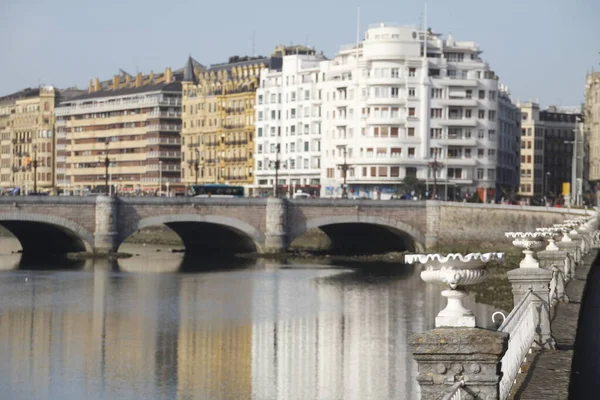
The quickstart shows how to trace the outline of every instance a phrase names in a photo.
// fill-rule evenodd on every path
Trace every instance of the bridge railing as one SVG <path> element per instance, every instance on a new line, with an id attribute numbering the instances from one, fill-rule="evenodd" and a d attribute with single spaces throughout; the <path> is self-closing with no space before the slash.
<path id="1" fill-rule="evenodd" d="M 539 233 L 520 233 L 514 244 L 527 249 L 527 256 L 521 263 L 522 267 L 509 271 L 507 275 L 512 287 L 515 305 L 496 331 L 470 327 L 462 322 L 414 335 L 410 339 L 414 357 L 418 364 L 419 375 L 417 379 L 421 386 L 421 399 L 440 399 L 440 393 L 445 393 L 443 399 L 458 399 L 465 394 L 470 398 L 473 393 L 479 393 L 483 398 L 504 400 L 508 398 L 529 352 L 533 349 L 555 349 L 555 343 L 551 328 L 551 318 L 559 302 L 568 302 L 565 286 L 573 276 L 573 269 L 583 261 L 582 255 L 588 253 L 591 249 L 600 247 L 600 235 L 598 231 L 598 212 L 583 218 L 576 218 L 569 221 L 573 229 L 555 244 L 551 240 L 549 246 L 536 254 L 538 259 L 532 258 L 530 248 L 538 246 L 543 239 Z M 434 263 L 424 269 L 427 273 L 423 279 L 431 281 L 437 276 Z M 458 279 L 459 275 L 454 269 L 449 279 Z M 448 306 L 444 313 L 450 306 L 450 296 Z"/>
<path id="2" fill-rule="evenodd" d="M 501 365 L 502 377 L 499 384 L 500 398 L 503 400 L 507 398 L 524 361 L 532 346 L 534 341 L 535 321 L 534 314 L 535 312 L 532 300 L 533 295 L 532 291 L 528 291 L 507 317 L 497 331 L 509 334 L 508 348 L 501 361 Z"/>

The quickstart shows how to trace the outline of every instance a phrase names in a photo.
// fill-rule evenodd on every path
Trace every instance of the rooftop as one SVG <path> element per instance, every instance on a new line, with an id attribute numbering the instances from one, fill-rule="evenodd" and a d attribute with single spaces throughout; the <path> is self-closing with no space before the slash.
<path id="1" fill-rule="evenodd" d="M 172 91 L 181 92 L 181 82 L 172 82 L 170 83 L 163 83 L 152 85 L 148 85 L 140 87 L 127 88 L 115 90 L 87 93 L 80 96 L 76 96 L 67 100 L 69 102 L 92 99 L 97 99 L 107 97 L 123 96 L 141 93 L 164 91 Z"/>

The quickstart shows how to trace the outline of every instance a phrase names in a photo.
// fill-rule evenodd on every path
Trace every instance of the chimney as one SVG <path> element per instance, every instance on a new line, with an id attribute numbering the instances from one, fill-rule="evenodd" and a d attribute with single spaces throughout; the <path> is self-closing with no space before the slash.
<path id="1" fill-rule="evenodd" d="M 165 70 L 165 83 L 169 83 L 172 82 L 173 78 L 173 76 L 172 72 L 171 67 L 167 67 Z"/>
<path id="2" fill-rule="evenodd" d="M 114 75 L 112 81 L 112 90 L 118 90 L 119 88 L 119 77 L 118 75 Z"/>
<path id="3" fill-rule="evenodd" d="M 142 73 L 138 72 L 136 75 L 135 83 L 135 87 L 141 87 L 142 85 Z"/>
<path id="4" fill-rule="evenodd" d="M 94 81 L 94 89 L 93 91 L 95 92 L 100 91 L 100 82 L 98 78 L 95 78 Z"/>

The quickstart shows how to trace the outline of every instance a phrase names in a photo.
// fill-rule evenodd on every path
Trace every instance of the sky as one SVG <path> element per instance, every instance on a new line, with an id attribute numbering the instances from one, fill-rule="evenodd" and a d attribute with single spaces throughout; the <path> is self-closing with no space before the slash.
<path id="1" fill-rule="evenodd" d="M 91 78 L 109 79 L 121 69 L 133 74 L 163 71 L 165 67 L 181 68 L 190 54 L 204 65 L 225 62 L 231 55 L 253 55 L 253 38 L 255 54 L 269 55 L 277 44 L 308 44 L 332 58 L 341 45 L 356 42 L 357 10 L 360 6 L 360 29 L 362 38 L 368 24 L 382 22 L 418 25 L 425 10 L 425 1 L 370 0 L 359 3 L 325 0 L 308 0 L 289 2 L 284 0 L 222 1 L 185 0 L 159 1 L 104 0 L 100 1 L 70 0 L 0 0 L 0 37 L 4 38 L 0 56 L 0 96 L 28 87 L 49 84 L 62 88 L 70 86 L 87 87 Z M 485 59 L 509 88 L 514 100 L 537 100 L 543 105 L 578 105 L 584 101 L 585 74 L 593 68 L 600 71 L 600 0 L 594 0 L 428 0 L 427 5 L 427 24 L 434 32 L 453 35 L 456 40 L 468 40 L 478 42 Z"/>

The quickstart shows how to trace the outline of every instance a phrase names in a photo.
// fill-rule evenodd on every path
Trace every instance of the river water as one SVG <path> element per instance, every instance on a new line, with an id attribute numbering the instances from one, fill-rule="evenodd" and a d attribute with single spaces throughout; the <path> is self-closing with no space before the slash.
<path id="1" fill-rule="evenodd" d="M 3 238 L 0 245 L 0 308 L 0 399 L 234 399 L 282 399 L 358 399 L 362 400 L 417 399 L 416 366 L 406 342 L 412 333 L 431 329 L 435 315 L 444 305 L 439 288 L 422 283 L 417 268 L 401 264 L 319 265 L 274 263 L 190 260 L 159 247 L 130 246 L 121 250 L 140 255 L 113 263 L 95 260 L 75 263 L 19 265 L 19 254 L 9 254 L 16 244 Z M 489 326 L 492 307 L 474 304 L 470 298 L 466 304 L 477 313 L 479 324 Z"/>

